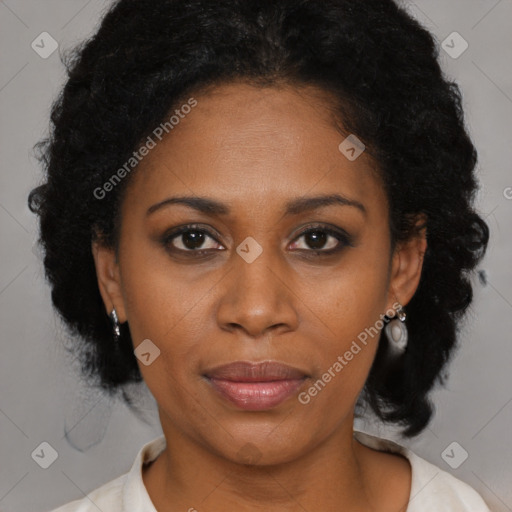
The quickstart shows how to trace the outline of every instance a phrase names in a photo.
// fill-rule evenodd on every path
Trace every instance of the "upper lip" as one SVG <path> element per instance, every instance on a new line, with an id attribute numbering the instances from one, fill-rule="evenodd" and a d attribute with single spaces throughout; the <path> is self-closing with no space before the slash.
<path id="1" fill-rule="evenodd" d="M 274 361 L 251 362 L 247 361 L 238 361 L 225 364 L 206 371 L 205 377 L 240 382 L 260 382 L 282 380 L 302 379 L 308 376 L 305 372 L 297 368 L 281 363 Z"/>

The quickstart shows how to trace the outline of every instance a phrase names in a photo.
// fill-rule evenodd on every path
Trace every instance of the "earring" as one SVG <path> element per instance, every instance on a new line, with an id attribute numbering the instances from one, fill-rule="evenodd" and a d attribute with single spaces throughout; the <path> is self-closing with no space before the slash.
<path id="1" fill-rule="evenodd" d="M 118 343 L 121 334 L 120 331 L 120 326 L 115 308 L 113 308 L 113 309 L 109 316 L 113 325 L 114 343 Z"/>
<path id="2" fill-rule="evenodd" d="M 400 355 L 405 351 L 408 341 L 408 331 L 405 324 L 406 314 L 402 306 L 400 303 L 396 311 L 396 316 L 385 326 L 385 330 L 391 349 L 395 354 Z"/>

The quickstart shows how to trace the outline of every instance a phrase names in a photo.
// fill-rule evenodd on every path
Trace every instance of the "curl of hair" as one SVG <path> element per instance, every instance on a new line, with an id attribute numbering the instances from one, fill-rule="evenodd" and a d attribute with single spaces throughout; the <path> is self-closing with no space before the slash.
<path id="1" fill-rule="evenodd" d="M 110 394 L 126 383 L 142 381 L 127 325 L 122 325 L 120 349 L 113 347 L 111 325 L 99 293 L 90 242 L 100 237 L 106 245 L 117 248 L 120 206 L 129 176 L 102 200 L 93 195 L 128 159 L 137 147 L 185 97 L 204 88 L 237 80 L 261 87 L 314 85 L 332 94 L 345 132 L 357 134 L 377 163 L 389 199 L 391 236 L 393 245 L 414 235 L 414 220 L 419 213 L 426 215 L 428 245 L 419 288 L 406 308 L 409 346 L 401 358 L 391 361 L 387 357 L 387 340 L 384 332 L 364 390 L 364 398 L 382 420 L 401 423 L 407 436 L 415 435 L 428 425 L 433 410 L 427 396 L 454 350 L 460 322 L 473 297 L 470 274 L 486 251 L 489 235 L 488 226 L 472 207 L 477 185 L 475 175 L 477 154 L 464 125 L 461 91 L 443 75 L 438 62 L 438 48 L 431 34 L 393 0 L 158 0 L 119 0 L 107 11 L 97 32 L 65 57 L 68 79 L 52 108 L 50 135 L 35 146 L 46 173 L 46 182 L 30 191 L 29 207 L 40 216 L 40 242 L 44 251 L 44 268 L 52 289 L 52 302 L 73 334 L 77 335 L 76 350 L 81 350 L 82 370 Z"/>

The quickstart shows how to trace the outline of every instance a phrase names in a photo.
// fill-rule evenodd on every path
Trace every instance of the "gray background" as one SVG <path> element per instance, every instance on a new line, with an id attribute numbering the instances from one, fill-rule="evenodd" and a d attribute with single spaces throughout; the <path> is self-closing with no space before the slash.
<path id="1" fill-rule="evenodd" d="M 0 320 L 1 324 L 0 391 L 0 508 L 1 512 L 44 511 L 81 496 L 128 470 L 141 446 L 161 433 L 152 396 L 148 392 L 140 403 L 148 411 L 146 424 L 120 403 L 112 403 L 105 397 L 91 393 L 80 379 L 79 371 L 63 350 L 70 341 L 53 313 L 35 242 L 37 231 L 36 220 L 26 206 L 27 193 L 41 178 L 31 147 L 47 130 L 50 105 L 65 77 L 59 54 L 91 33 L 98 25 L 102 13 L 110 0 L 0 0 L 0 138 L 1 142 L 0 205 Z M 467 124 L 479 152 L 479 173 L 482 186 L 477 205 L 491 227 L 490 250 L 480 268 L 487 277 L 487 284 L 475 281 L 475 299 L 462 335 L 463 342 L 454 362 L 446 387 L 432 393 L 438 409 L 431 426 L 414 441 L 402 441 L 424 458 L 473 486 L 481 493 L 494 511 L 512 511 L 512 380 L 511 375 L 512 281 L 511 268 L 512 182 L 512 74 L 510 57 L 512 48 L 512 0 L 419 0 L 403 4 L 434 34 L 440 44 L 455 30 L 469 43 L 469 48 L 456 59 L 441 50 L 442 65 L 448 75 L 459 83 L 463 92 Z M 59 49 L 44 60 L 30 46 L 44 30 L 59 42 Z M 42 469 L 30 455 L 46 440 L 58 453 L 58 459 L 47 469 Z M 455 470 L 440 455 L 454 440 L 458 445 L 453 453 L 456 460 L 466 450 L 470 457 Z M 392 429 L 378 427 L 370 420 L 359 427 L 394 438 Z M 65 424 L 71 430 L 68 441 L 64 435 Z"/>

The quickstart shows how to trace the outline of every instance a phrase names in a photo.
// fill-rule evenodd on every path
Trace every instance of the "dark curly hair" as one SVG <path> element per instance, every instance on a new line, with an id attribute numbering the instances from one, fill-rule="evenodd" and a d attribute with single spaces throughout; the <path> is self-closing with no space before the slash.
<path id="1" fill-rule="evenodd" d="M 405 436 L 414 436 L 427 426 L 433 411 L 427 395 L 437 381 L 444 382 L 442 372 L 456 344 L 462 318 L 472 299 L 471 273 L 485 253 L 489 237 L 488 224 L 474 211 L 476 151 L 465 128 L 460 88 L 445 77 L 438 62 L 438 48 L 431 34 L 393 0 L 127 0 L 119 0 L 107 11 L 96 34 L 63 57 L 69 79 L 52 107 L 50 135 L 34 146 L 46 173 L 46 182 L 30 191 L 29 208 L 40 216 L 40 243 L 44 251 L 45 272 L 52 288 L 52 302 L 77 340 L 74 350 L 79 350 L 83 374 L 111 394 L 129 382 L 142 382 L 127 324 L 122 325 L 121 348 L 114 348 L 110 321 L 99 293 L 90 242 L 99 238 L 110 247 L 118 249 L 119 209 L 129 176 L 110 192 L 107 200 L 98 199 L 92 191 L 102 186 L 183 99 L 208 87 L 240 80 L 258 87 L 313 85 L 330 94 L 344 129 L 364 141 L 367 153 L 375 159 L 389 199 L 391 245 L 415 235 L 414 220 L 419 213 L 426 215 L 428 246 L 419 287 L 407 307 L 409 342 L 405 355 L 391 361 L 386 358 L 388 342 L 384 332 L 361 398 L 382 420 L 402 424 Z"/>

